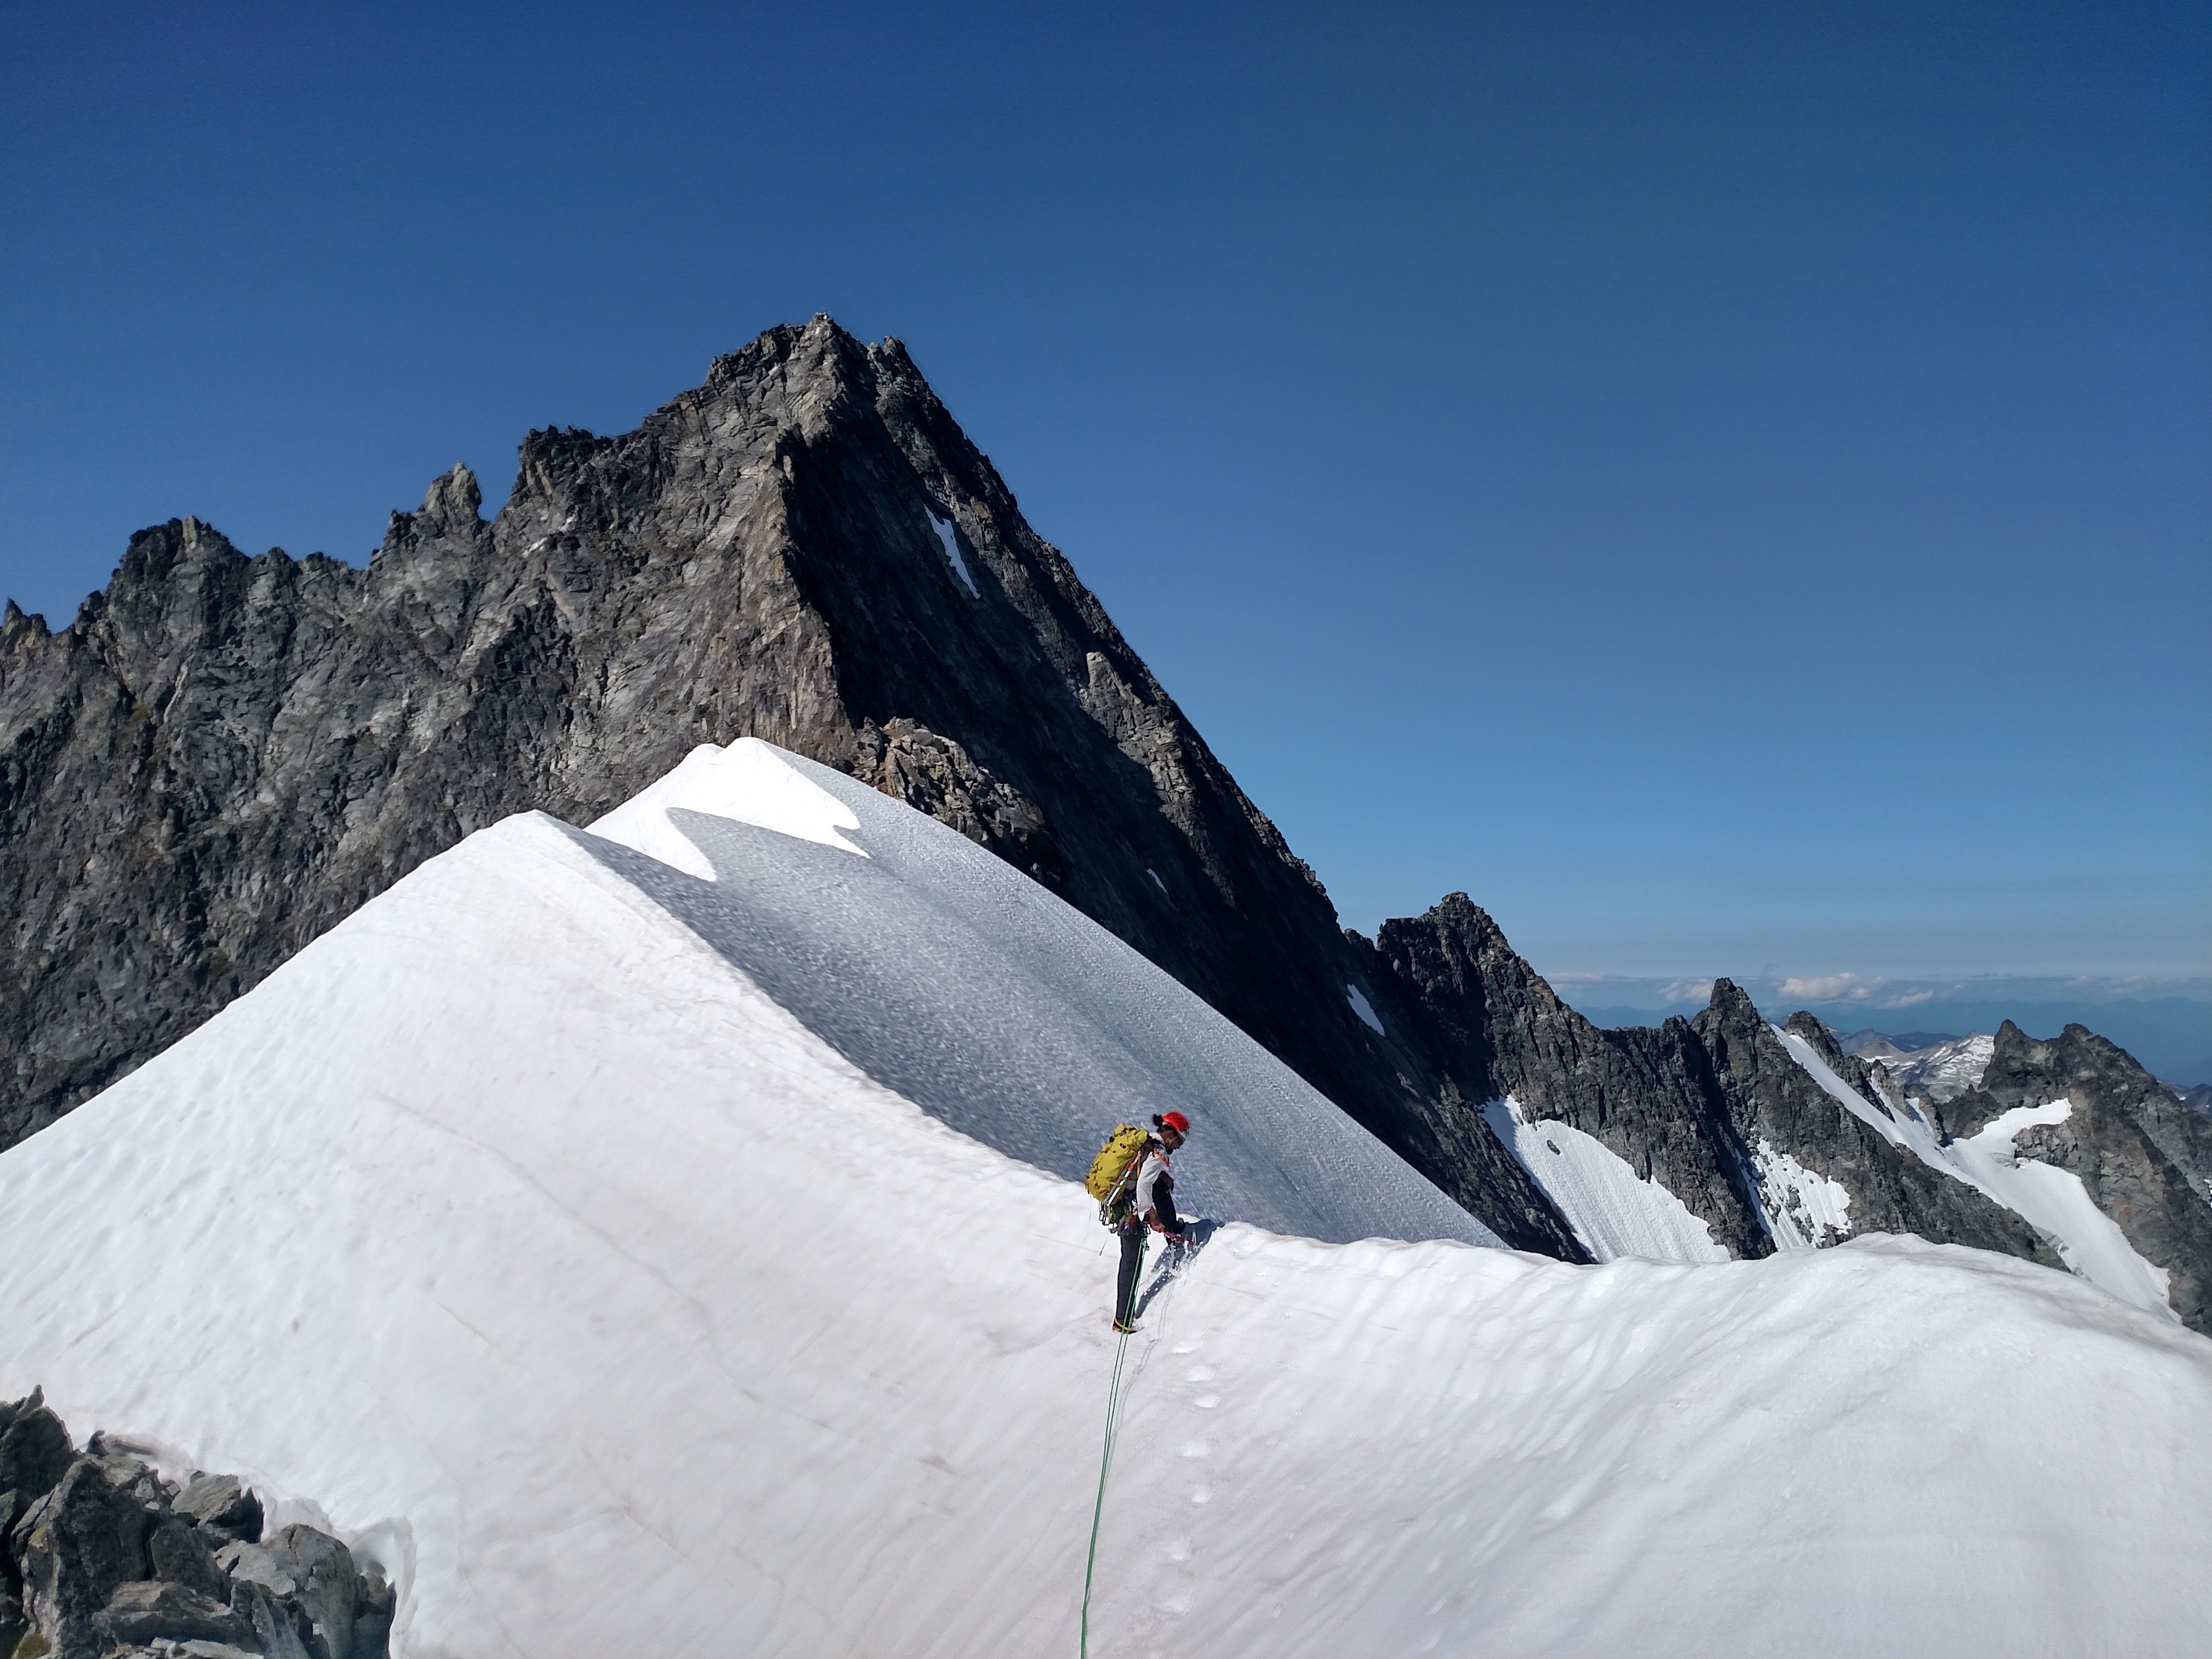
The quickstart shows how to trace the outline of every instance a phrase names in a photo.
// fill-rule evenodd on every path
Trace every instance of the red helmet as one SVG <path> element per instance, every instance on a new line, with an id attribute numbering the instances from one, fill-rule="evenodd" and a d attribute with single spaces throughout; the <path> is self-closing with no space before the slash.
<path id="1" fill-rule="evenodd" d="M 1187 1117 L 1178 1111 L 1170 1111 L 1158 1121 L 1163 1129 L 1172 1129 L 1180 1135 L 1187 1137 L 1189 1132 L 1189 1122 Z"/>

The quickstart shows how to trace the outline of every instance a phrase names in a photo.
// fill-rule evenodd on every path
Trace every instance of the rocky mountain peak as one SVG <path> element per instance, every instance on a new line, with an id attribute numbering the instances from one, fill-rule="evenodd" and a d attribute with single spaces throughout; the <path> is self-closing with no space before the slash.
<path id="1" fill-rule="evenodd" d="M 1727 977 L 1717 977 L 1710 988 L 1707 1012 L 1732 1023 L 1759 1022 L 1761 1018 L 1751 996 L 1734 981 Z"/>
<path id="2" fill-rule="evenodd" d="M 49 633 L 43 616 L 25 613 L 11 597 L 4 602 L 4 610 L 0 610 L 0 645 L 12 644 L 18 635 L 46 638 Z"/>
<path id="3" fill-rule="evenodd" d="M 1850 1061 L 1832 1030 L 1808 1011 L 1800 1010 L 1791 1015 L 1786 1023 L 1784 1029 L 1804 1040 L 1840 1075 L 1850 1069 Z"/>
<path id="4" fill-rule="evenodd" d="M 482 494 L 477 477 L 465 464 L 457 463 L 449 471 L 433 481 L 427 490 L 419 517 L 445 532 L 472 532 L 480 522 Z"/>

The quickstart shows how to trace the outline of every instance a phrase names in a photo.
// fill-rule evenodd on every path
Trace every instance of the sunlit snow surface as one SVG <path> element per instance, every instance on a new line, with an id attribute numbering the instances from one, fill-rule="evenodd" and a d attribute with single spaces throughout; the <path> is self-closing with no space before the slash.
<path id="1" fill-rule="evenodd" d="M 824 909 L 883 900 L 885 880 L 926 885 L 960 930 L 912 976 L 965 973 L 975 951 L 1024 963 L 1054 935 L 960 862 L 908 863 L 881 806 L 795 765 L 859 820 L 840 832 L 870 856 L 731 821 L 698 842 L 728 887 L 745 860 L 783 872 L 736 909 L 769 918 L 742 951 L 696 931 L 728 924 L 707 882 L 539 817 L 509 820 L 425 866 L 167 1054 L 0 1161 L 0 1389 L 44 1382 L 79 1435 L 104 1426 L 249 1480 L 379 1553 L 404 1584 L 398 1651 L 410 1656 L 1040 1656 L 1072 1653 L 1109 1370 L 1111 1260 L 1083 1192 L 949 1127 L 847 1059 L 814 992 L 803 1015 L 779 1003 L 792 977 L 886 972 L 831 927 L 823 944 L 799 927 L 810 884 Z M 2200 1647 L 2212 1610 L 2201 1557 L 2212 1521 L 2212 1345 L 2064 1276 L 1996 1255 L 1882 1238 L 1747 1263 L 1574 1267 L 1455 1243 L 1327 1244 L 1229 1225 L 1144 1313 L 1099 1550 L 1091 1651 L 1115 1656 L 2177 1654 Z M 1121 1089 L 1148 1063 L 1122 1033 L 1127 1006 L 1170 1017 L 1092 951 L 1061 984 L 1057 1051 Z M 1280 1161 L 1280 1199 L 1340 1218 L 1397 1201 L 1359 1154 Z M 1296 1110 L 1286 1088 L 1239 1118 L 1218 1098 L 1178 1167 L 1194 1207 L 1220 1213 L 1216 1180 L 1267 1191 L 1260 1170 L 1194 1155 Z M 970 1030 L 910 1030 L 958 1063 L 1019 1030 L 980 1016 Z M 780 939 L 801 959 L 773 987 L 738 961 Z M 1227 1053 L 1195 1002 L 1178 1015 L 1194 1052 Z M 1019 1068 L 987 1082 L 977 1129 L 996 1123 Z M 939 1004 L 909 988 L 898 1017 L 924 1020 Z"/>
<path id="2" fill-rule="evenodd" d="M 1082 1177 L 1111 1126 L 1179 1109 L 1202 1127 L 1176 1161 L 1184 1207 L 1338 1243 L 1374 1235 L 1498 1244 L 1492 1235 L 1282 1065 L 1150 961 L 968 839 L 852 779 L 751 739 L 722 750 L 705 747 L 576 843 L 685 925 L 841 1054 L 938 1119 L 1012 1156 L 1073 1180 Z M 714 880 L 673 874 L 703 859 Z"/>

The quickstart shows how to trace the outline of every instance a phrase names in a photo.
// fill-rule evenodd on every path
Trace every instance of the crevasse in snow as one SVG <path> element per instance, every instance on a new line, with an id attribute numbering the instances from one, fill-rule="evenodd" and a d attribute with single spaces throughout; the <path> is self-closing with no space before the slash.
<path id="1" fill-rule="evenodd" d="M 165 1054 L 0 1159 L 0 1392 L 44 1382 L 64 1415 L 227 1469 L 379 1556 L 402 1587 L 402 1659 L 750 1652 L 909 1656 L 1072 1652 L 1113 1345 L 1105 1321 L 1113 1261 L 1080 1188 L 996 1146 L 1042 1061 L 989 1068 L 968 1131 L 875 1073 L 941 1086 L 930 1066 L 823 1005 L 896 993 L 885 1025 L 956 1066 L 1030 1037 L 1100 1107 L 1183 1086 L 1167 1066 L 1234 1061 L 1209 1009 L 1174 997 L 1054 911 L 1016 907 L 951 833 L 847 780 L 769 754 L 853 812 L 842 846 L 691 804 L 657 807 L 714 878 L 534 815 L 506 821 L 423 866 Z M 1888 1655 L 2189 1651 L 2212 1618 L 2200 1553 L 2212 1527 L 2212 1344 L 2055 1273 L 1981 1253 L 1888 1239 L 1710 1267 L 1626 1260 L 1585 1269 L 1451 1241 L 1325 1243 L 1231 1222 L 1150 1299 L 1128 1352 L 1128 1401 L 1101 1527 L 1091 1651 L 1310 1659 L 1419 1652 Z M 1365 1146 L 1296 1134 L 1304 1097 L 1251 1062 L 1236 1076 L 1261 1097 L 1239 1114 L 1219 1094 L 1176 1168 L 1194 1210 L 1229 1214 L 1224 1193 L 1369 1232 L 1417 1206 Z M 894 976 L 990 998 L 1071 939 L 1069 958 L 1006 1023 Z M 848 937 L 872 913 L 892 945 L 872 955 Z M 1176 1028 L 1164 1048 L 1134 1042 L 1132 1020 Z"/>

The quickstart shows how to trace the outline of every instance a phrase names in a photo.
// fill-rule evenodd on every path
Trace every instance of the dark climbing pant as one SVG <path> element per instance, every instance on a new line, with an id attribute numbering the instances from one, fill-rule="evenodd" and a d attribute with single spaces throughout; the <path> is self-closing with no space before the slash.
<path id="1" fill-rule="evenodd" d="M 1146 1244 L 1146 1230 L 1140 1221 L 1133 1220 L 1121 1234 L 1121 1255 L 1115 1316 L 1116 1323 L 1126 1326 L 1133 1322 L 1137 1294 Z"/>

